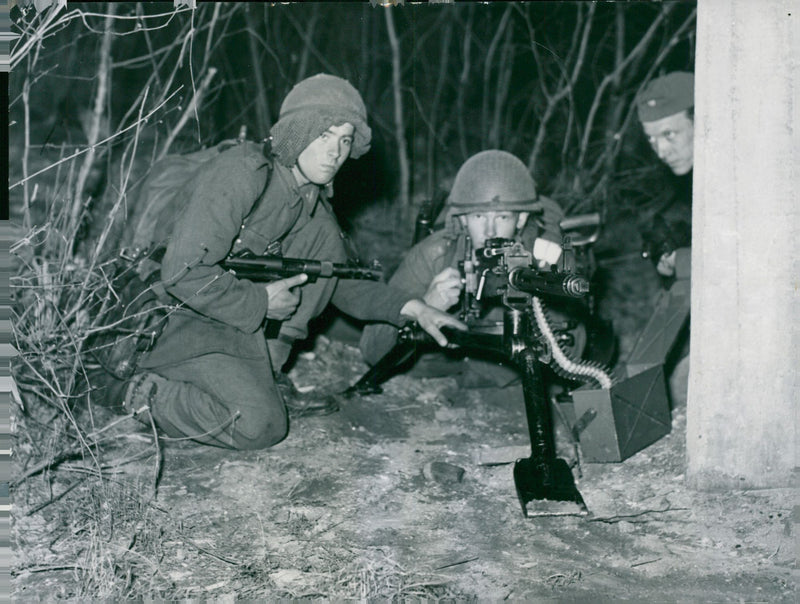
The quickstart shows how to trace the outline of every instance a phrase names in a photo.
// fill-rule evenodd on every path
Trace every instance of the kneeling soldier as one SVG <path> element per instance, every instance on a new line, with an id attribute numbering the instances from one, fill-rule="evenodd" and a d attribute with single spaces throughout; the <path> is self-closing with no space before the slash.
<path id="1" fill-rule="evenodd" d="M 303 80 L 292 89 L 281 106 L 279 119 L 272 128 L 272 157 L 266 159 L 260 147 L 246 142 L 222 152 L 180 193 L 184 208 L 174 225 L 161 224 L 157 239 L 167 241 L 160 274 L 171 304 L 177 305 L 152 351 L 145 356 L 131 382 L 113 384 L 105 393 L 111 402 L 148 419 L 148 412 L 158 428 L 168 436 L 189 438 L 207 444 L 238 449 L 257 449 L 272 446 L 284 438 L 288 430 L 287 411 L 276 381 L 294 343 L 308 335 L 308 323 L 330 302 L 346 313 L 363 320 L 379 320 L 398 325 L 414 319 L 442 345 L 447 343 L 439 328 L 445 325 L 464 327 L 451 316 L 427 305 L 414 294 L 373 282 L 323 278 L 308 284 L 304 274 L 264 284 L 234 277 L 219 265 L 230 254 L 247 251 L 257 255 L 280 248 L 284 256 L 343 262 L 347 260 L 342 234 L 329 204 L 334 176 L 348 157 L 359 157 L 369 150 L 371 134 L 363 101 L 356 89 L 342 78 L 321 74 Z M 266 341 L 262 327 L 267 320 L 281 322 L 276 337 Z"/>

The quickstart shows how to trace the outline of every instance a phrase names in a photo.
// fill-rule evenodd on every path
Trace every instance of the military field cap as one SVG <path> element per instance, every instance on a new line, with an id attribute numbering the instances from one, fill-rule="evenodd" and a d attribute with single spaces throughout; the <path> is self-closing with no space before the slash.
<path id="1" fill-rule="evenodd" d="M 357 158 L 365 154 L 370 148 L 371 130 L 367 123 L 367 111 L 361 95 L 347 80 L 328 74 L 318 74 L 303 80 L 294 86 L 282 103 L 278 120 L 271 129 L 272 141 L 272 150 L 282 164 L 289 167 L 293 166 L 301 152 L 314 140 L 329 128 L 351 122 L 355 129 L 350 157 Z"/>
<path id="2" fill-rule="evenodd" d="M 684 111 L 694 106 L 694 74 L 689 72 L 673 72 L 650 81 L 637 95 L 636 102 L 639 120 L 643 122 L 655 121 Z"/>

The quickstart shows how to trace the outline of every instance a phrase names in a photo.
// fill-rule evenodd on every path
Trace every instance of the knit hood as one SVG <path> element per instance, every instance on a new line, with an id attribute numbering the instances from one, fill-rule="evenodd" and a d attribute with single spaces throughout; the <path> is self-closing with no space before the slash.
<path id="1" fill-rule="evenodd" d="M 367 114 L 365 105 L 359 93 L 347 80 L 327 74 L 318 74 L 303 80 L 294 86 L 285 99 L 281 107 L 278 121 L 271 127 L 272 150 L 280 163 L 288 167 L 294 166 L 300 153 L 315 139 L 332 126 L 339 126 L 347 122 L 352 124 L 355 129 L 353 143 L 349 157 L 358 158 L 370 150 L 371 130 L 367 123 Z"/>

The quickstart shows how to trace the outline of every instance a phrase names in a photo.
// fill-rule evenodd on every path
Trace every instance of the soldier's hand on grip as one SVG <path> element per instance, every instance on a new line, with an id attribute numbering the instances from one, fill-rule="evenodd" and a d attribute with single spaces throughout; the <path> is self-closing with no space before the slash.
<path id="1" fill-rule="evenodd" d="M 416 299 L 412 299 L 407 302 L 401 310 L 401 315 L 410 318 L 418 323 L 420 327 L 426 331 L 440 346 L 445 347 L 448 343 L 447 339 L 441 331 L 441 328 L 447 326 L 462 330 L 466 330 L 467 326 L 456 318 L 444 312 L 425 304 L 422 300 Z"/>
<path id="2" fill-rule="evenodd" d="M 434 276 L 423 298 L 424 302 L 430 306 L 443 311 L 448 309 L 457 303 L 463 286 L 461 275 L 458 270 L 452 267 L 448 267 Z"/>
<path id="3" fill-rule="evenodd" d="M 660 257 L 656 267 L 657 272 L 662 275 L 668 277 L 675 275 L 676 263 L 676 252 L 674 251 L 669 254 L 664 254 Z"/>
<path id="4" fill-rule="evenodd" d="M 282 321 L 290 317 L 295 311 L 300 302 L 301 296 L 300 290 L 295 288 L 307 281 L 308 277 L 305 273 L 283 279 L 271 282 L 265 285 L 268 298 L 268 309 L 266 314 L 267 318 Z"/>

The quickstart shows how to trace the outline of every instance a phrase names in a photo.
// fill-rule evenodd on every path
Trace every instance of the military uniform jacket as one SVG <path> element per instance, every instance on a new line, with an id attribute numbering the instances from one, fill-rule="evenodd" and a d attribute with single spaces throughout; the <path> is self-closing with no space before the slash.
<path id="1" fill-rule="evenodd" d="M 343 263 L 347 257 L 339 227 L 323 192 L 313 185 L 300 188 L 290 170 L 276 162 L 270 170 L 259 146 L 245 142 L 223 152 L 178 193 L 186 203 L 174 226 L 160 225 L 170 234 L 155 232 L 168 241 L 160 275 L 172 302 L 177 305 L 155 347 L 142 364 L 145 368 L 166 365 L 214 352 L 249 358 L 259 358 L 265 355 L 264 336 L 260 329 L 269 308 L 265 285 L 234 277 L 217 264 L 231 253 L 247 250 L 262 255 L 272 243 L 294 240 L 307 243 L 308 257 L 314 258 L 315 241 L 320 238 L 338 239 L 337 256 L 326 260 Z M 399 310 L 412 296 L 379 283 L 367 281 L 343 280 L 337 283 L 331 301 L 342 311 L 359 319 L 400 324 Z"/>

